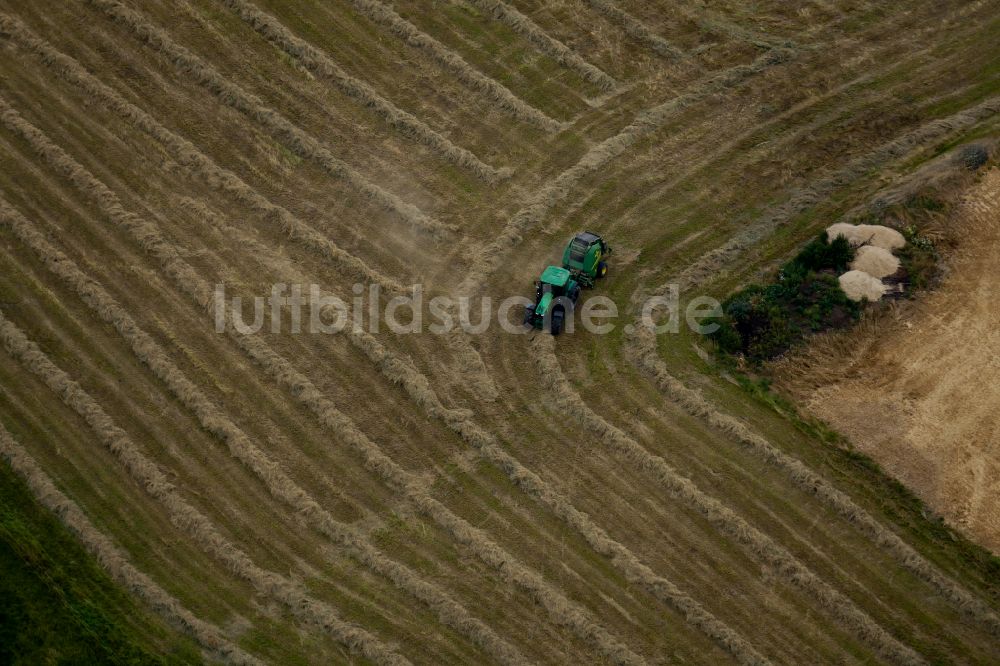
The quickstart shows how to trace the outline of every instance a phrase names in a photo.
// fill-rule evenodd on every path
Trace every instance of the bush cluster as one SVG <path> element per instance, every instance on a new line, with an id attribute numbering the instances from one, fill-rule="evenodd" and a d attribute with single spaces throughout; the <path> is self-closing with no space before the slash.
<path id="1" fill-rule="evenodd" d="M 780 267 L 772 283 L 765 286 L 753 284 L 732 295 L 723 303 L 718 330 L 711 336 L 723 352 L 742 356 L 756 363 L 775 358 L 786 351 L 810 333 L 844 326 L 859 318 L 861 306 L 846 297 L 836 276 L 846 271 L 854 256 L 854 250 L 843 236 L 828 242 L 825 232 L 810 243 L 793 259 Z"/>

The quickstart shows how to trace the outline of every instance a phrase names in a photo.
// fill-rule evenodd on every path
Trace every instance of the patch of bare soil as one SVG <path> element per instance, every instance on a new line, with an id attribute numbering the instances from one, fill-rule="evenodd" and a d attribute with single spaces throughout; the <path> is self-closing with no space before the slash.
<path id="1" fill-rule="evenodd" d="M 802 357 L 778 370 L 779 380 L 808 410 L 848 437 L 852 443 L 921 496 L 931 508 L 982 546 L 1000 554 L 1000 303 L 1000 268 L 997 257 L 1000 246 L 1000 169 L 993 169 L 968 191 L 951 220 L 957 247 L 949 259 L 949 271 L 940 288 L 916 303 L 908 303 L 849 335 L 822 341 Z"/>

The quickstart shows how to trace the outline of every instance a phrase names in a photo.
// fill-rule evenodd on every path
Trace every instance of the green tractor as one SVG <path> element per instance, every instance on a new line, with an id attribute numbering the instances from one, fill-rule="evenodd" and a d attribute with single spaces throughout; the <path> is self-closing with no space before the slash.
<path id="1" fill-rule="evenodd" d="M 592 287 L 597 279 L 603 278 L 607 273 L 607 264 L 601 259 L 611 253 L 610 247 L 597 235 L 589 232 L 579 234 L 570 241 L 563 254 L 563 266 L 548 266 L 535 284 L 536 291 L 534 303 L 525 306 L 524 323 L 540 330 L 548 328 L 553 335 L 559 335 L 564 327 L 567 310 L 571 313 L 584 287 Z"/>

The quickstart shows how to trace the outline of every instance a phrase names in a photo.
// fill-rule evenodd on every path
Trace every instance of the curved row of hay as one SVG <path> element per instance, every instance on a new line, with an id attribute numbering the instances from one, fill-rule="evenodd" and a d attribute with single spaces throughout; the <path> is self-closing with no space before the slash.
<path id="1" fill-rule="evenodd" d="M 721 533 L 747 549 L 752 556 L 780 571 L 781 579 L 803 590 L 830 616 L 871 646 L 884 658 L 899 664 L 921 664 L 926 662 L 913 650 L 891 635 L 848 598 L 817 576 L 786 549 L 713 497 L 700 490 L 695 484 L 678 472 L 662 458 L 652 454 L 625 433 L 591 410 L 566 380 L 554 351 L 552 336 L 536 337 L 534 349 L 539 366 L 544 370 L 541 376 L 562 409 L 571 414 L 613 451 L 639 471 L 649 473 L 679 502 L 704 517 Z"/>
<path id="2" fill-rule="evenodd" d="M 346 551 L 347 555 L 378 574 L 384 576 L 400 589 L 435 611 L 443 624 L 454 628 L 480 646 L 495 660 L 504 664 L 524 664 L 526 659 L 515 649 L 436 586 L 425 582 L 416 572 L 378 552 L 356 529 L 338 521 L 289 477 L 278 464 L 271 459 L 171 361 L 166 353 L 102 287 L 83 273 L 71 259 L 48 243 L 32 224 L 0 197 L 0 226 L 8 226 L 17 238 L 35 253 L 47 268 L 71 288 L 100 318 L 114 327 L 144 365 L 165 384 L 173 395 L 196 416 L 201 426 L 222 442 L 234 457 L 247 467 L 265 486 L 271 495 L 305 518 L 317 530 Z"/>
<path id="3" fill-rule="evenodd" d="M 739 420 L 721 411 L 697 390 L 689 387 L 672 375 L 658 354 L 654 335 L 646 327 L 638 326 L 630 344 L 629 353 L 633 355 L 633 361 L 650 377 L 667 398 L 677 403 L 691 415 L 704 420 L 713 427 L 728 434 L 759 457 L 783 471 L 793 483 L 830 507 L 880 547 L 886 550 L 902 566 L 930 584 L 939 594 L 957 607 L 968 617 L 995 633 L 1000 633 L 1000 619 L 990 607 L 946 575 L 888 528 L 880 523 L 848 496 L 796 458 L 782 451 Z"/>
<path id="4" fill-rule="evenodd" d="M 421 480 L 405 470 L 390 458 L 304 376 L 260 339 L 236 334 L 229 329 L 232 341 L 278 385 L 288 390 L 293 399 L 308 409 L 322 426 L 356 452 L 368 468 L 393 490 L 401 494 L 422 514 L 430 518 L 482 561 L 502 574 L 505 580 L 528 593 L 551 614 L 557 625 L 567 627 L 615 663 L 638 664 L 644 661 L 604 628 L 589 613 L 499 546 L 484 532 L 470 525 L 428 494 Z M 169 278 L 200 307 L 208 308 L 211 302 L 211 288 L 183 259 L 181 253 L 150 224 L 127 212 L 114 194 L 75 162 L 66 171 L 76 176 L 73 183 L 83 194 L 93 199 L 110 220 L 120 226 L 157 260 Z"/>
<path id="5" fill-rule="evenodd" d="M 630 124 L 613 136 L 592 147 L 574 164 L 531 194 L 526 202 L 493 239 L 478 250 L 473 266 L 457 289 L 460 294 L 474 293 L 491 274 L 500 266 L 506 255 L 522 241 L 525 233 L 541 222 L 552 209 L 571 194 L 573 189 L 584 177 L 597 171 L 622 154 L 641 139 L 659 128 L 682 108 L 712 94 L 727 90 L 756 75 L 788 59 L 792 54 L 787 51 L 771 51 L 760 56 L 753 63 L 736 66 L 720 73 L 712 74 L 694 84 L 682 94 L 639 114 Z"/>

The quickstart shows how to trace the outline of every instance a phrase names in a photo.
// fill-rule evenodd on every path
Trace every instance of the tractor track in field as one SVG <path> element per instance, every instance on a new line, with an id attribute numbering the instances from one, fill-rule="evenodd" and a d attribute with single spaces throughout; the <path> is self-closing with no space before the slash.
<path id="1" fill-rule="evenodd" d="M 64 254 L 52 246 L 34 229 L 29 221 L 0 197 L 0 225 L 10 228 L 21 242 L 35 253 L 50 271 L 70 287 L 99 317 L 112 326 L 129 345 L 140 362 L 168 387 L 171 393 L 195 415 L 202 427 L 227 447 L 231 454 L 258 478 L 272 496 L 306 519 L 312 527 L 346 551 L 347 555 L 378 574 L 392 581 L 395 586 L 437 612 L 441 622 L 465 635 L 501 664 L 522 664 L 526 661 L 516 650 L 438 588 L 421 580 L 419 576 L 406 567 L 387 558 L 371 546 L 356 530 L 336 520 L 299 486 L 170 361 L 166 353 L 99 284 L 88 277 Z"/>
<path id="2" fill-rule="evenodd" d="M 288 361 L 272 351 L 264 342 L 253 337 L 236 334 L 229 329 L 230 337 L 239 348 L 278 385 L 288 390 L 294 400 L 307 408 L 324 427 L 351 447 L 365 461 L 365 466 L 396 492 L 401 493 L 422 515 L 426 515 L 482 561 L 529 594 L 551 614 L 559 625 L 568 627 L 613 663 L 626 664 L 644 663 L 642 659 L 607 631 L 581 607 L 564 596 L 537 574 L 507 553 L 483 532 L 455 515 L 426 492 L 421 481 L 389 458 L 319 391 L 311 381 L 297 371 Z M 115 195 L 64 153 L 60 155 L 49 147 L 45 152 L 67 172 L 76 176 L 71 182 L 86 196 L 93 199 L 105 215 L 133 237 L 139 245 L 154 256 L 174 283 L 202 308 L 207 308 L 212 300 L 212 290 L 182 258 L 176 248 L 162 237 L 154 227 L 125 210 Z"/>

